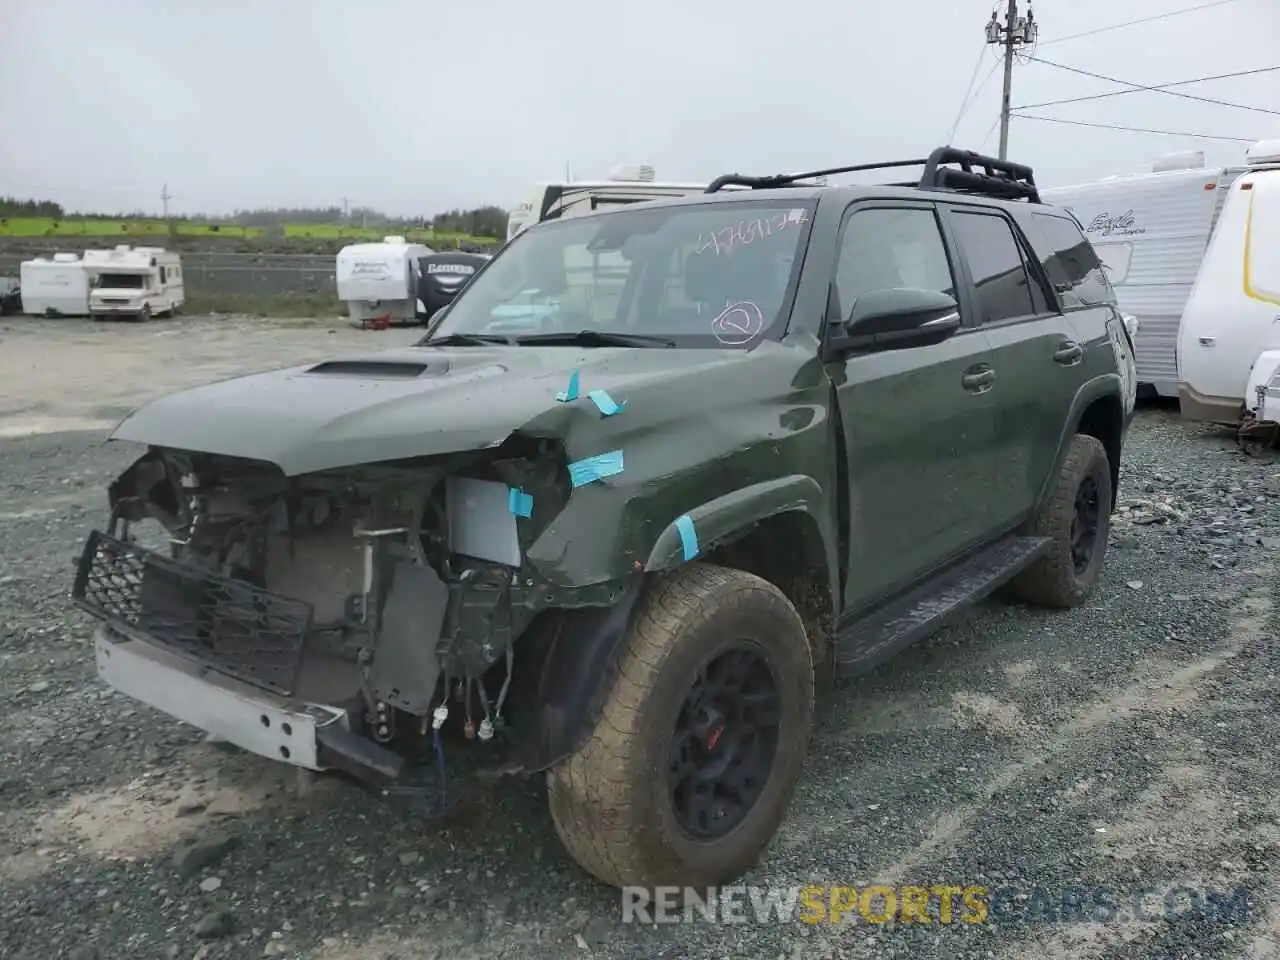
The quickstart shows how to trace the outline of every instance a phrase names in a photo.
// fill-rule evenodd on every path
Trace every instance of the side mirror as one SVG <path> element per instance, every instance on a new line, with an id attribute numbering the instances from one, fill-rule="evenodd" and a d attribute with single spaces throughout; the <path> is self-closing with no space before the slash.
<path id="1" fill-rule="evenodd" d="M 827 354 L 834 357 L 856 352 L 869 352 L 926 346 L 942 342 L 959 330 L 961 325 L 957 302 L 953 297 L 941 292 L 916 288 L 892 288 L 870 291 L 858 297 L 847 319 L 828 340 Z"/>

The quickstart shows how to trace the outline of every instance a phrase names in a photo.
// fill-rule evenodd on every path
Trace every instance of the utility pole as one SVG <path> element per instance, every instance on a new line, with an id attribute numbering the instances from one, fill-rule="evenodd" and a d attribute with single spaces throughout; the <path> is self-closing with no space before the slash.
<path id="1" fill-rule="evenodd" d="M 163 207 L 163 219 L 167 222 L 169 218 L 169 201 L 172 197 L 167 188 L 167 182 L 162 187 L 162 191 L 160 195 Z"/>
<path id="2" fill-rule="evenodd" d="M 342 198 L 343 218 L 344 223 L 349 221 L 349 200 L 346 196 Z"/>
<path id="3" fill-rule="evenodd" d="M 1007 159 L 1008 136 L 1011 107 L 1011 95 L 1013 54 L 1016 47 L 1034 43 L 1038 35 L 1038 28 L 1029 5 L 1026 18 L 1018 16 L 1016 0 L 1008 0 L 1004 24 L 1000 23 L 994 10 L 986 26 L 986 43 L 1003 46 L 1004 68 L 1000 129 L 999 160 Z"/>

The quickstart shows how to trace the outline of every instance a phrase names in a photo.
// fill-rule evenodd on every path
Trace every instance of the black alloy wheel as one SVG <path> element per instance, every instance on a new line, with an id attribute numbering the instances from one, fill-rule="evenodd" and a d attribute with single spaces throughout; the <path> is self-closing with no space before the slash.
<path id="1" fill-rule="evenodd" d="M 783 704 L 777 680 L 764 650 L 756 644 L 742 641 L 715 657 L 692 685 L 680 709 L 671 745 L 668 781 L 673 812 L 681 829 L 692 839 L 702 842 L 718 840 L 739 826 L 762 795 L 777 753 Z"/>
<path id="2" fill-rule="evenodd" d="M 1087 569 L 1092 561 L 1097 542 L 1100 524 L 1101 510 L 1100 495 L 1097 484 L 1092 476 L 1085 476 L 1078 486 L 1074 500 L 1071 528 L 1071 553 L 1074 570 L 1078 575 Z"/>

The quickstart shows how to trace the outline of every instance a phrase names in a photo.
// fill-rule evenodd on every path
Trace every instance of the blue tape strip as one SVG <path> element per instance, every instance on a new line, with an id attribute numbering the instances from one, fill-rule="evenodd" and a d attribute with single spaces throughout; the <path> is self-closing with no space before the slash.
<path id="1" fill-rule="evenodd" d="M 591 390 L 587 395 L 603 415 L 607 417 L 621 412 L 626 406 L 626 402 L 619 404 L 604 390 Z"/>
<path id="2" fill-rule="evenodd" d="M 560 402 L 570 402 L 579 399 L 580 383 L 580 372 L 575 370 L 570 377 L 567 389 L 556 394 L 556 400 Z"/>
<path id="3" fill-rule="evenodd" d="M 699 552 L 699 545 L 696 531 L 692 519 L 687 515 L 683 515 L 675 520 L 675 526 L 680 536 L 683 549 L 683 558 L 686 562 L 695 558 Z"/>
<path id="4" fill-rule="evenodd" d="M 624 469 L 623 450 L 618 450 L 583 459 L 568 465 L 572 487 L 577 487 L 622 473 Z"/>
<path id="5" fill-rule="evenodd" d="M 532 496 L 517 488 L 509 488 L 509 512 L 515 516 L 527 518 L 531 516 L 534 502 Z"/>

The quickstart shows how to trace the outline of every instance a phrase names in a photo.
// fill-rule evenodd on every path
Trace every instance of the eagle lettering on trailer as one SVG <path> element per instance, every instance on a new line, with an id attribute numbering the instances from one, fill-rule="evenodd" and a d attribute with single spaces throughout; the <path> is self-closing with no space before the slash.
<path id="1" fill-rule="evenodd" d="M 1123 213 L 1114 215 L 1108 212 L 1100 213 L 1093 218 L 1085 229 L 1085 233 L 1096 233 L 1104 237 L 1108 237 L 1114 234 L 1123 235 L 1137 235 L 1145 233 L 1145 228 L 1137 225 L 1133 210 L 1131 209 Z"/>

